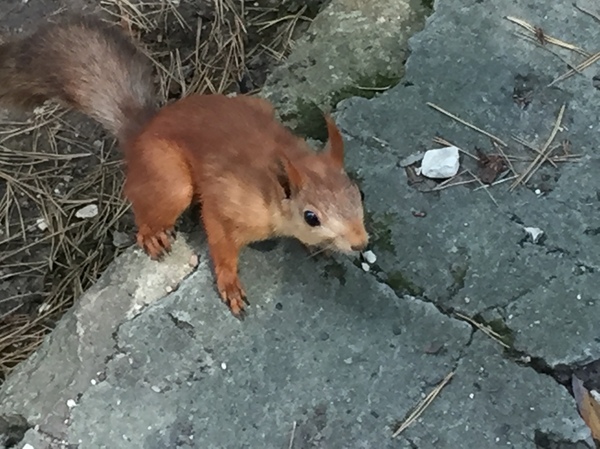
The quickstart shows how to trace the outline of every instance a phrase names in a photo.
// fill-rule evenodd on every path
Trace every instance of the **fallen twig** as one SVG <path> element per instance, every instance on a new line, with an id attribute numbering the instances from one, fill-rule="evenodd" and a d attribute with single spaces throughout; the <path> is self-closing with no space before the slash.
<path id="1" fill-rule="evenodd" d="M 501 335 L 496 332 L 488 326 L 484 324 L 480 323 L 468 316 L 454 311 L 454 315 L 468 322 L 477 328 L 504 347 L 507 349 L 511 347 L 505 343 L 502 339 Z"/>
<path id="2" fill-rule="evenodd" d="M 499 138 L 488 132 L 462 119 L 455 115 L 436 105 L 432 103 L 428 102 L 427 105 L 433 108 L 464 125 L 494 140 L 498 143 L 506 147 L 508 145 Z"/>
<path id="3" fill-rule="evenodd" d="M 569 70 L 569 71 L 558 77 L 550 83 L 549 83 L 547 87 L 551 87 L 559 82 L 564 80 L 577 73 L 581 73 L 585 69 L 592 65 L 596 62 L 600 60 L 600 51 L 590 56 L 580 64 L 573 69 Z"/>
<path id="4" fill-rule="evenodd" d="M 548 157 L 550 152 L 547 151 L 559 130 L 562 123 L 563 116 L 566 108 L 566 104 L 563 104 L 560 110 L 557 118 L 555 122 L 551 133 L 549 137 L 538 155 L 525 171 L 517 178 L 510 188 L 512 190 L 518 185 L 522 183 L 524 184 L 528 182 L 533 175 Z"/>
<path id="5" fill-rule="evenodd" d="M 589 53 L 579 47 L 573 45 L 548 35 L 549 34 L 544 33 L 544 38 L 546 42 L 553 44 L 558 46 L 575 52 L 587 57 Z M 534 37 L 537 35 L 536 27 L 521 19 L 511 16 L 507 16 L 504 18 L 510 21 L 521 26 L 531 32 Z"/>
<path id="6" fill-rule="evenodd" d="M 452 371 L 425 397 L 409 415 L 405 421 L 394 431 L 392 435 L 392 439 L 397 437 L 399 435 L 407 428 L 418 419 L 427 408 L 440 393 L 443 388 L 444 388 L 450 381 L 456 372 Z"/>

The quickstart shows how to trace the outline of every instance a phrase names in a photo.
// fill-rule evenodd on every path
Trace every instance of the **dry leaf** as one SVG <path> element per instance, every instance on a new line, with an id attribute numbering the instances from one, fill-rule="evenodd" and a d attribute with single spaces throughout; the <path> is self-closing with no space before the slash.
<path id="1" fill-rule="evenodd" d="M 507 166 L 503 156 L 497 155 L 493 155 L 489 156 L 480 149 L 476 147 L 475 149 L 479 160 L 479 172 L 478 174 L 481 181 L 486 184 L 491 184 L 495 181 L 499 174 L 506 170 Z"/>
<path id="2" fill-rule="evenodd" d="M 573 392 L 580 415 L 590 429 L 593 437 L 595 440 L 600 441 L 600 404 L 595 400 L 584 386 L 582 381 L 575 376 L 573 376 L 572 381 Z"/>

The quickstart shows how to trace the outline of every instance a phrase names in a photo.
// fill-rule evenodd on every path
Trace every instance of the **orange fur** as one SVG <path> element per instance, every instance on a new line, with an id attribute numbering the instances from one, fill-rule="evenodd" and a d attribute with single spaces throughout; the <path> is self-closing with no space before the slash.
<path id="1" fill-rule="evenodd" d="M 246 294 L 238 276 L 238 260 L 241 249 L 250 243 L 280 236 L 295 237 L 308 246 L 317 245 L 343 252 L 363 250 L 368 241 L 359 189 L 345 174 L 343 139 L 332 118 L 326 115 L 329 138 L 325 151 L 317 153 L 275 119 L 274 107 L 266 100 L 249 96 L 192 95 L 156 110 L 150 101 L 151 83 L 146 64 L 122 34 L 115 30 L 105 32 L 101 25 L 90 19 L 79 21 L 75 19 L 64 26 L 53 25 L 23 41 L 0 46 L 0 53 L 15 55 L 18 65 L 0 62 L 0 96 L 26 104 L 48 97 L 57 98 L 102 122 L 118 137 L 126 160 L 125 195 L 131 203 L 137 227 L 137 242 L 152 259 L 159 259 L 170 251 L 176 220 L 194 200 L 202 203 L 201 220 L 205 229 L 219 294 L 235 316 L 242 317 L 245 310 Z M 55 58 L 68 64 L 57 76 L 51 78 L 46 75 L 55 60 L 18 58 L 18 53 L 37 44 L 38 40 L 51 50 Z M 89 50 L 103 55 L 112 72 L 105 80 L 99 61 L 93 60 L 91 68 L 79 61 L 88 60 Z M 73 77 L 68 70 L 69 64 L 76 65 L 83 78 Z M 53 32 L 57 26 L 60 40 L 47 40 L 44 36 Z M 12 85 L 18 86 L 18 96 L 10 91 Z M 28 78 L 19 77 L 19 71 L 28 71 Z"/>

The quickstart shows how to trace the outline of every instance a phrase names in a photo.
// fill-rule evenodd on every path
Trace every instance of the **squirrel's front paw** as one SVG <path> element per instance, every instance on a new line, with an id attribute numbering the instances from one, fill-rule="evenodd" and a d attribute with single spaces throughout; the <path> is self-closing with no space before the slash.
<path id="1" fill-rule="evenodd" d="M 175 232 L 171 229 L 170 229 L 156 233 L 138 232 L 137 237 L 137 244 L 154 260 L 161 260 L 165 254 L 170 253 L 171 249 L 171 242 L 175 237 Z"/>
<path id="2" fill-rule="evenodd" d="M 232 314 L 238 319 L 243 320 L 246 315 L 245 304 L 250 304 L 247 300 L 245 292 L 237 275 L 225 272 L 221 272 L 218 277 L 217 282 L 218 290 L 223 302 L 228 306 Z"/>

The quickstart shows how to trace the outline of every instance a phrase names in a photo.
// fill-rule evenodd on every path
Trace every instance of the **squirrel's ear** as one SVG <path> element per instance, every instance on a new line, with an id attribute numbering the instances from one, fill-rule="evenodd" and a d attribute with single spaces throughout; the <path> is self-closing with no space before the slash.
<path id="1" fill-rule="evenodd" d="M 287 198 L 289 198 L 300 190 L 304 182 L 304 180 L 301 174 L 293 164 L 285 155 L 280 155 L 279 161 L 281 168 L 278 176 L 278 180 L 285 192 Z"/>
<path id="2" fill-rule="evenodd" d="M 328 141 L 325 147 L 325 151 L 326 157 L 328 157 L 334 165 L 338 167 L 342 170 L 344 169 L 344 144 L 342 136 L 331 115 L 327 113 L 325 116 L 325 120 L 327 125 L 328 137 Z"/>

